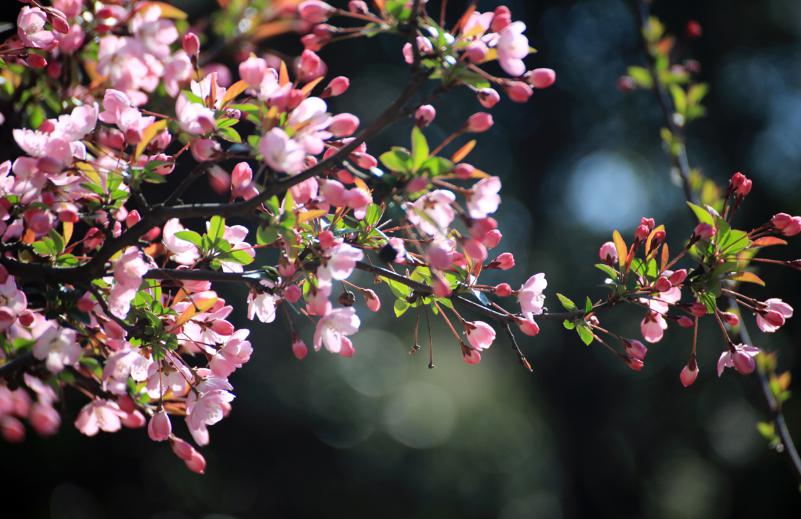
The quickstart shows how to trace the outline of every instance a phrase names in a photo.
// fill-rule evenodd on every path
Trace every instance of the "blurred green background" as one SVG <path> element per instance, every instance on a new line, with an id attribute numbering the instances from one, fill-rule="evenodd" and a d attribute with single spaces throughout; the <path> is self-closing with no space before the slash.
<path id="1" fill-rule="evenodd" d="M 47 441 L 32 436 L 22 445 L 0 444 L 0 493 L 8 517 L 58 518 L 237 519 L 271 517 L 503 518 L 645 517 L 666 518 L 799 517 L 801 497 L 785 459 L 769 449 L 754 425 L 767 416 L 756 378 L 713 374 L 721 345 L 714 329 L 703 329 L 699 346 L 701 377 L 692 388 L 682 389 L 677 378 L 690 349 L 690 331 L 672 326 L 664 341 L 650 348 L 645 370 L 635 374 L 597 345 L 587 348 L 555 323 L 544 323 L 541 336 L 521 342 L 536 371 L 531 375 L 521 368 L 503 336 L 475 367 L 466 365 L 441 322 L 434 324 L 435 369 L 428 370 L 425 350 L 411 357 L 413 315 L 396 320 L 364 311 L 354 359 L 342 359 L 320 351 L 300 363 L 292 356 L 283 326 L 252 325 L 253 360 L 231 377 L 237 396 L 231 416 L 212 428 L 206 476 L 190 474 L 165 445 L 150 442 L 142 429 L 84 438 L 71 425 L 81 400 L 68 401 L 62 434 Z M 561 1 L 506 1 L 527 27 L 531 44 L 541 50 L 528 64 L 555 68 L 558 83 L 522 106 L 503 100 L 494 112 L 496 127 L 481 136 L 470 162 L 504 179 L 503 204 L 497 216 L 505 235 L 500 249 L 516 253 L 518 267 L 509 274 L 516 285 L 536 271 L 548 273 L 548 304 L 554 308 L 556 290 L 577 299 L 602 296 L 602 274 L 593 268 L 598 247 L 616 227 L 629 236 L 641 215 L 666 223 L 671 245 L 690 233 L 691 225 L 659 140 L 660 114 L 650 93 L 621 94 L 615 84 L 627 65 L 643 63 L 630 4 L 621 0 Z M 679 35 L 690 18 L 701 21 L 703 38 L 678 45 L 703 64 L 702 79 L 711 83 L 708 117 L 693 126 L 688 133 L 690 162 L 722 183 L 737 169 L 753 177 L 755 187 L 737 221 L 744 227 L 759 224 L 779 210 L 801 213 L 801 4 L 797 0 L 661 0 L 654 10 Z M 389 103 L 407 78 L 397 37 L 346 42 L 321 51 L 331 73 L 351 75 L 351 91 L 331 103 L 334 111 L 351 111 L 367 122 Z M 437 121 L 425 132 L 433 143 L 441 139 L 481 106 L 463 91 L 439 104 Z M 757 345 L 780 352 L 780 366 L 801 378 L 797 352 L 801 321 L 794 319 L 777 335 L 755 334 Z M 798 306 L 801 273 L 764 270 L 768 288 L 749 289 L 754 298 L 781 297 Z M 622 307 L 601 318 L 607 327 L 637 338 L 641 314 Z M 407 142 L 410 124 L 401 124 L 370 143 L 372 153 Z M 801 440 L 801 398 L 793 398 L 785 407 L 789 426 Z M 234 323 L 244 327 L 244 291 L 220 289 L 237 308 Z M 196 18 L 208 14 L 212 1 L 176 1 Z M 298 54 L 297 41 L 284 37 L 273 43 L 283 51 Z M 801 258 L 797 245 L 767 256 Z M 449 12 L 454 19 L 467 2 L 451 0 Z M 498 2 L 480 1 L 480 10 L 491 10 Z M 2 127 L 4 143 L 11 129 Z"/>

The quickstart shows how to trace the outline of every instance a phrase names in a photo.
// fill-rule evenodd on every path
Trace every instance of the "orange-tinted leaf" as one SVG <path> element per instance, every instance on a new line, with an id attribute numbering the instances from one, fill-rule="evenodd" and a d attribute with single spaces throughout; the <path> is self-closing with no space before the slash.
<path id="1" fill-rule="evenodd" d="M 622 267 L 626 264 L 628 253 L 628 249 L 624 240 L 620 234 L 616 229 L 612 235 L 614 244 L 617 250 L 619 266 Z"/>
<path id="2" fill-rule="evenodd" d="M 290 82 L 289 77 L 287 66 L 285 62 L 282 59 L 280 64 L 279 81 L 279 85 L 284 85 Z"/>
<path id="3" fill-rule="evenodd" d="M 27 229 L 23 235 L 21 240 L 24 244 L 29 245 L 33 243 L 36 239 L 36 236 L 34 231 L 30 229 Z"/>
<path id="4" fill-rule="evenodd" d="M 187 18 L 187 13 L 167 3 L 155 1 L 150 1 L 139 4 L 138 10 L 142 10 L 152 6 L 160 7 L 161 13 L 161 18 L 170 19 L 177 19 L 182 20 Z"/>
<path id="5" fill-rule="evenodd" d="M 370 193 L 370 189 L 367 185 L 362 179 L 358 177 L 353 177 L 353 181 L 359 189 L 365 192 Z"/>
<path id="6" fill-rule="evenodd" d="M 383 0 L 373 0 L 373 2 L 377 9 L 382 12 L 385 10 L 385 1 Z"/>
<path id="7" fill-rule="evenodd" d="M 317 78 L 303 86 L 301 90 L 304 96 L 308 96 L 312 91 L 312 90 L 325 78 L 321 76 L 321 77 Z"/>
<path id="8" fill-rule="evenodd" d="M 756 239 L 752 242 L 752 246 L 757 247 L 764 247 L 778 245 L 787 245 L 787 241 L 777 237 L 771 236 L 767 236 Z"/>
<path id="9" fill-rule="evenodd" d="M 730 279 L 737 281 L 744 282 L 753 283 L 758 285 L 765 286 L 765 282 L 758 276 L 752 272 L 741 272 Z"/>
<path id="10" fill-rule="evenodd" d="M 65 244 L 69 244 L 73 233 L 74 224 L 71 222 L 63 222 L 62 226 L 63 228 L 63 235 Z"/>
<path id="11" fill-rule="evenodd" d="M 667 55 L 672 49 L 674 45 L 674 38 L 671 36 L 669 36 L 664 38 L 657 43 L 657 47 L 656 49 L 659 54 L 663 55 Z"/>
<path id="12" fill-rule="evenodd" d="M 474 148 L 477 141 L 474 139 L 468 142 L 461 147 L 452 155 L 451 160 L 455 163 L 459 163 L 467 157 Z"/>
<path id="13" fill-rule="evenodd" d="M 475 2 L 472 2 L 454 27 L 454 33 L 462 28 L 467 22 L 476 9 L 476 5 Z"/>
<path id="14" fill-rule="evenodd" d="M 221 101 L 221 106 L 225 107 L 224 106 L 228 103 L 234 99 L 248 88 L 248 84 L 244 80 L 240 80 L 235 83 L 228 88 L 224 96 Z"/>
<path id="15" fill-rule="evenodd" d="M 653 229 L 647 238 L 646 243 L 645 250 L 649 252 L 650 254 L 651 249 L 651 245 L 653 238 L 657 232 L 662 231 L 665 229 L 664 225 L 659 225 Z"/>
<path id="16" fill-rule="evenodd" d="M 213 306 L 217 302 L 217 297 L 200 297 L 192 300 L 192 304 L 181 314 L 174 324 L 173 329 L 177 329 L 194 317 L 198 313 L 204 312 Z"/>
<path id="17" fill-rule="evenodd" d="M 265 23 L 258 26 L 253 32 L 252 37 L 255 41 L 271 38 L 288 32 L 292 29 L 292 25 L 289 21 L 283 20 L 284 21 L 279 20 Z"/>
<path id="18" fill-rule="evenodd" d="M 669 262 L 669 251 L 668 244 L 666 243 L 662 245 L 661 261 L 661 265 L 660 272 L 665 270 L 666 267 Z"/>
<path id="19" fill-rule="evenodd" d="M 297 219 L 298 223 L 304 223 L 310 221 L 328 214 L 328 211 L 321 209 L 314 210 L 310 210 L 299 214 Z"/>
<path id="20" fill-rule="evenodd" d="M 791 374 L 788 370 L 777 377 L 780 388 L 785 391 L 789 389 L 791 381 Z"/>
<path id="21" fill-rule="evenodd" d="M 163 119 L 153 123 L 147 127 L 145 129 L 142 133 L 142 139 L 137 145 L 135 150 L 134 159 L 138 158 L 147 146 L 153 139 L 156 135 L 167 127 L 167 120 Z"/>

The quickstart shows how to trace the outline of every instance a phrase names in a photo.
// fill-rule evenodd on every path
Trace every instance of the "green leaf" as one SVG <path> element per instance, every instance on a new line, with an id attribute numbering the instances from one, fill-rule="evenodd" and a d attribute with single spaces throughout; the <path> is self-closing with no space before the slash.
<path id="1" fill-rule="evenodd" d="M 222 238 L 225 230 L 225 219 L 219 216 L 215 215 L 210 220 L 207 235 L 210 241 L 210 244 L 212 248 L 216 247 L 218 243 Z"/>
<path id="2" fill-rule="evenodd" d="M 428 158 L 430 151 L 426 138 L 420 129 L 414 126 L 411 136 L 412 149 L 411 153 L 412 165 L 412 170 L 417 171 Z"/>
<path id="3" fill-rule="evenodd" d="M 587 296 L 585 300 L 585 313 L 588 314 L 593 311 L 593 304 L 589 297 Z"/>
<path id="4" fill-rule="evenodd" d="M 278 239 L 279 235 L 279 231 L 276 227 L 272 226 L 260 226 L 257 230 L 257 243 L 260 245 L 268 245 L 274 243 Z"/>
<path id="5" fill-rule="evenodd" d="M 594 339 L 593 334 L 589 327 L 586 323 L 580 323 L 576 328 L 577 333 L 584 344 L 588 346 L 592 343 Z"/>
<path id="6" fill-rule="evenodd" d="M 397 317 L 401 317 L 408 309 L 410 305 L 405 299 L 396 299 L 393 306 L 394 312 Z"/>
<path id="7" fill-rule="evenodd" d="M 411 288 L 397 281 L 384 277 L 380 277 L 381 280 L 389 285 L 390 289 L 394 295 L 398 298 L 407 298 L 411 293 Z"/>
<path id="8" fill-rule="evenodd" d="M 618 278 L 618 274 L 616 270 L 610 266 L 602 263 L 597 263 L 599 264 L 595 264 L 595 267 L 603 272 L 612 279 L 615 280 Z"/>
<path id="9" fill-rule="evenodd" d="M 239 249 L 237 250 L 233 250 L 226 254 L 226 256 L 231 258 L 234 261 L 243 265 L 247 265 L 253 262 L 254 258 L 244 250 Z"/>
<path id="10" fill-rule="evenodd" d="M 199 248 L 202 246 L 202 238 L 200 234 L 194 231 L 188 230 L 180 231 L 175 233 L 175 236 L 180 239 L 188 242 L 194 245 Z"/>
<path id="11" fill-rule="evenodd" d="M 380 155 L 379 159 L 385 167 L 391 171 L 401 173 L 408 173 L 411 169 L 411 155 L 407 149 L 399 147 L 394 147 L 390 150 Z"/>
<path id="12" fill-rule="evenodd" d="M 642 88 L 647 89 L 651 88 L 653 85 L 653 81 L 652 77 L 650 73 L 646 68 L 637 66 L 630 66 L 627 71 L 628 75 L 632 78 L 637 85 Z"/>
<path id="13" fill-rule="evenodd" d="M 574 311 L 578 309 L 575 303 L 567 297 L 560 293 L 556 293 L 557 298 L 563 307 L 566 311 Z"/>
<path id="14" fill-rule="evenodd" d="M 714 227 L 715 223 L 713 216 L 704 208 L 692 203 L 688 201 L 687 204 L 696 216 L 698 219 L 699 223 L 706 223 Z"/>
<path id="15" fill-rule="evenodd" d="M 563 321 L 563 327 L 568 330 L 574 330 L 576 326 L 574 322 L 570 320 L 567 319 Z"/>
<path id="16" fill-rule="evenodd" d="M 372 203 L 367 207 L 365 215 L 364 221 L 368 226 L 373 227 L 379 222 L 381 217 L 383 213 L 381 206 L 374 203 Z"/>
<path id="17" fill-rule="evenodd" d="M 242 141 L 241 137 L 237 131 L 230 127 L 226 127 L 224 128 L 219 128 L 218 133 L 223 139 L 229 142 L 236 143 L 241 143 Z"/>

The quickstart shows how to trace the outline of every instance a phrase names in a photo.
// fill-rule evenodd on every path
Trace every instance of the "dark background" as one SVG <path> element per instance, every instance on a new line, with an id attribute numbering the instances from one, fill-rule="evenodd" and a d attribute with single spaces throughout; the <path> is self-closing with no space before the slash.
<path id="1" fill-rule="evenodd" d="M 701 377 L 692 388 L 682 389 L 677 378 L 690 348 L 690 332 L 673 326 L 662 342 L 650 348 L 645 370 L 635 374 L 595 344 L 589 349 L 554 323 L 546 323 L 539 338 L 522 340 L 535 374 L 521 370 L 504 338 L 498 341 L 479 366 L 466 366 L 440 323 L 434 325 L 436 370 L 428 370 L 425 355 L 410 356 L 412 317 L 396 320 L 363 312 L 362 332 L 354 338 L 358 354 L 348 361 L 320 351 L 299 363 L 291 354 L 283 326 L 253 325 L 254 360 L 231 377 L 238 394 L 230 417 L 212 428 L 206 476 L 189 473 L 164 444 L 151 443 L 142 429 L 84 438 L 70 424 L 82 402 L 76 397 L 68 404 L 62 434 L 45 441 L 32 436 L 22 445 L 0 444 L 2 516 L 71 519 L 119 518 L 395 517 L 467 518 L 652 517 L 666 518 L 799 517 L 801 498 L 785 459 L 769 449 L 754 427 L 767 416 L 755 377 L 714 376 L 722 342 L 713 329 L 703 329 L 699 346 Z M 526 21 L 530 43 L 541 51 L 528 64 L 554 68 L 559 76 L 554 88 L 537 92 L 526 106 L 504 100 L 494 111 L 496 127 L 482 136 L 470 162 L 504 179 L 504 203 L 497 217 L 506 233 L 501 248 L 516 253 L 515 285 L 540 270 L 549 276 L 548 304 L 554 307 L 556 290 L 578 299 L 601 296 L 601 274 L 593 268 L 598 247 L 616 227 L 628 235 L 643 214 L 666 224 L 671 245 L 690 233 L 691 226 L 659 141 L 660 114 L 650 93 L 621 94 L 614 85 L 628 64 L 642 64 L 630 3 L 619 0 L 534 2 L 508 1 L 515 18 Z M 654 7 L 672 32 L 681 34 L 688 19 L 698 19 L 705 30 L 702 39 L 678 44 L 703 64 L 702 78 L 711 83 L 708 117 L 693 125 L 688 134 L 690 162 L 722 183 L 737 169 L 753 177 L 755 186 L 737 223 L 749 229 L 779 210 L 801 213 L 801 4 L 795 0 L 662 1 Z M 335 45 L 321 52 L 333 74 L 350 74 L 353 88 L 331 107 L 370 120 L 395 96 L 408 75 L 400 59 L 401 40 L 390 36 Z M 467 93 L 457 93 L 438 106 L 438 121 L 425 133 L 435 143 L 481 106 Z M 801 376 L 796 349 L 800 330 L 797 318 L 776 335 L 754 334 L 757 345 L 780 352 L 780 366 Z M 754 298 L 780 297 L 797 305 L 800 273 L 765 269 L 768 288 L 748 289 Z M 609 328 L 638 337 L 640 312 L 620 308 L 602 319 Z M 408 123 L 382 134 L 370 146 L 374 153 L 408 141 Z M 801 439 L 801 404 L 797 397 L 785 405 L 789 426 Z M 244 327 L 244 292 L 220 291 L 238 307 L 235 323 Z M 196 18 L 210 12 L 210 1 L 177 2 Z M 767 252 L 772 257 L 801 257 L 795 247 Z M 275 44 L 295 55 L 300 48 L 284 37 Z M 457 17 L 465 3 L 452 0 L 450 14 Z M 482 0 L 479 7 L 489 11 L 498 3 Z"/>

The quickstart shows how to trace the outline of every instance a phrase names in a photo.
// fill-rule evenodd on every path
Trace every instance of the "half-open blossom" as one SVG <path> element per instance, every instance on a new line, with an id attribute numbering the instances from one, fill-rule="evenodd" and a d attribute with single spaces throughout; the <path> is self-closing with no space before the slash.
<path id="1" fill-rule="evenodd" d="M 601 246 L 599 250 L 599 257 L 602 262 L 609 265 L 616 265 L 618 261 L 618 256 L 617 249 L 613 241 L 608 241 Z"/>
<path id="2" fill-rule="evenodd" d="M 209 363 L 209 367 L 214 375 L 225 378 L 231 375 L 235 370 L 240 368 L 249 361 L 253 351 L 250 341 L 246 340 L 249 334 L 249 330 L 245 329 L 236 331 L 227 342 L 218 350 Z"/>
<path id="3" fill-rule="evenodd" d="M 172 431 L 170 419 L 167 413 L 163 410 L 158 410 L 150 420 L 148 426 L 148 435 L 152 441 L 163 441 L 168 439 Z"/>
<path id="4" fill-rule="evenodd" d="M 82 408 L 75 422 L 75 426 L 83 434 L 89 436 L 95 436 L 99 431 L 112 432 L 116 432 L 120 430 L 122 425 L 121 421 L 125 414 L 119 407 L 117 403 L 110 401 L 97 398 L 91 401 Z"/>
<path id="5" fill-rule="evenodd" d="M 491 176 L 481 180 L 474 185 L 467 197 L 467 207 L 472 218 L 481 219 L 495 212 L 500 204 L 500 198 L 499 193 L 501 186 L 500 178 L 495 176 Z"/>
<path id="6" fill-rule="evenodd" d="M 46 13 L 37 7 L 24 6 L 20 12 L 17 19 L 18 35 L 23 44 L 28 47 L 47 49 L 55 43 L 55 36 L 52 32 L 45 29 L 48 18 Z"/>
<path id="7" fill-rule="evenodd" d="M 261 140 L 259 145 L 259 149 L 268 165 L 277 172 L 285 172 L 291 175 L 299 173 L 304 168 L 305 151 L 297 142 L 289 137 L 283 129 L 279 128 L 273 128 L 264 135 Z"/>
<path id="8" fill-rule="evenodd" d="M 455 211 L 452 205 L 455 200 L 455 195 L 451 192 L 446 190 L 438 189 L 425 194 L 413 203 L 406 206 L 406 214 L 409 221 L 416 226 L 424 233 L 431 236 L 443 234 L 453 220 L 455 215 Z"/>
<path id="9" fill-rule="evenodd" d="M 545 300 L 544 290 L 547 286 L 547 281 L 544 273 L 539 273 L 532 276 L 523 284 L 518 292 L 518 301 L 524 314 L 530 314 L 537 315 L 542 314 Z"/>
<path id="10" fill-rule="evenodd" d="M 737 344 L 721 354 L 717 364 L 717 373 L 720 378 L 725 368 L 733 368 L 741 374 L 746 375 L 752 373 L 756 367 L 755 358 L 760 352 L 759 348 L 751 345 L 741 344 Z"/>
<path id="11" fill-rule="evenodd" d="M 527 38 L 523 33 L 526 29 L 525 23 L 518 21 L 510 24 L 500 31 L 498 40 L 496 46 L 498 54 L 498 59 L 502 69 L 511 76 L 521 76 L 525 71 L 525 66 L 523 59 L 529 54 L 529 43 Z"/>
<path id="12" fill-rule="evenodd" d="M 276 299 L 274 295 L 266 291 L 258 292 L 258 293 L 251 291 L 248 296 L 247 301 L 248 302 L 247 317 L 251 320 L 256 316 L 262 323 L 270 323 L 275 320 L 276 312 Z"/>
<path id="13" fill-rule="evenodd" d="M 217 423 L 224 417 L 229 407 L 230 402 L 234 399 L 234 395 L 229 392 L 232 388 L 226 379 L 218 377 L 210 376 L 196 387 L 197 395 L 192 391 L 187 399 L 187 413 L 186 422 L 193 439 L 201 446 L 208 444 L 209 438 L 207 426 Z"/>
<path id="14" fill-rule="evenodd" d="M 61 372 L 66 366 L 74 366 L 78 361 L 82 351 L 81 346 L 77 343 L 75 330 L 60 327 L 54 320 L 43 320 L 34 326 L 33 333 L 36 338 L 32 352 L 37 359 L 44 360 L 47 369 L 53 373 Z"/>
<path id="15" fill-rule="evenodd" d="M 685 365 L 680 374 L 680 379 L 681 383 L 684 387 L 688 387 L 694 383 L 698 376 L 699 370 L 695 359 L 692 359 L 688 365 Z"/>
<path id="16" fill-rule="evenodd" d="M 467 340 L 473 348 L 480 351 L 489 348 L 495 340 L 496 334 L 495 330 L 487 323 L 481 321 L 465 322 L 466 334 Z"/>
<path id="17" fill-rule="evenodd" d="M 793 314 L 793 308 L 788 304 L 777 298 L 771 298 L 764 301 L 765 307 L 759 310 L 756 315 L 756 322 L 761 331 L 768 333 L 772 333 L 778 330 Z"/>

